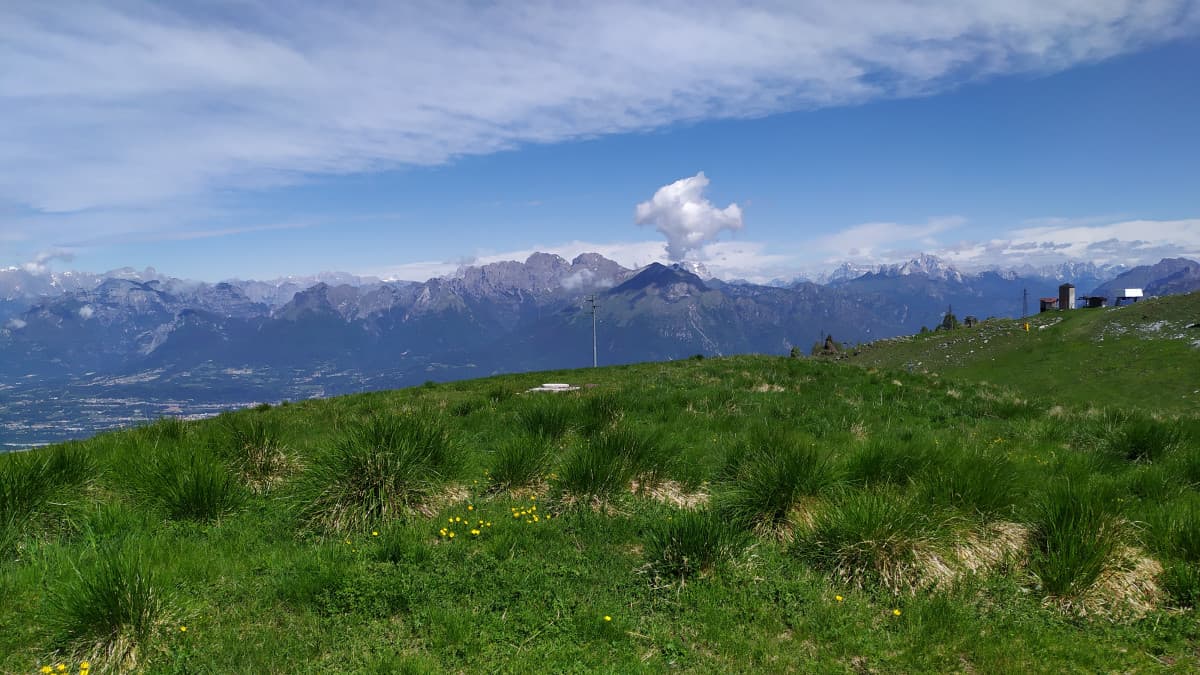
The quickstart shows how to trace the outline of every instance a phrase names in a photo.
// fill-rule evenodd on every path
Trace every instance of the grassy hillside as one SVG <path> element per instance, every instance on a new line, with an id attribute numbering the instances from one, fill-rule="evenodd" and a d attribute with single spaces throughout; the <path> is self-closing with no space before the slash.
<path id="1" fill-rule="evenodd" d="M 917 374 L 873 370 L 804 359 L 741 357 L 511 376 L 248 410 L 197 423 L 166 422 L 0 459 L 0 671 L 33 673 L 46 664 L 93 672 L 549 672 L 978 671 L 982 672 L 1178 670 L 1200 669 L 1196 604 L 1200 596 L 1200 419 L 1036 401 L 994 386 L 964 386 Z M 550 380 L 585 386 L 567 394 L 528 394 L 524 389 Z"/>
<path id="2" fill-rule="evenodd" d="M 1045 313 L 1029 318 L 1030 330 L 1024 331 L 1019 320 L 990 320 L 973 327 L 881 341 L 866 346 L 848 360 L 863 365 L 936 373 L 969 381 L 986 381 L 1007 385 L 1030 394 L 1047 396 L 1057 403 L 1071 403 L 1083 406 L 1125 405 L 1179 412 L 1200 410 L 1200 327 L 1200 292 L 1149 300 L 1121 307 Z"/>

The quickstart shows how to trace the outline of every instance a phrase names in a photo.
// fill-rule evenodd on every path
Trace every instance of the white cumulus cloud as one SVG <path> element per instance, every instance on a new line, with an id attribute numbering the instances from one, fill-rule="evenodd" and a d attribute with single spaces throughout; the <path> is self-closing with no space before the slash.
<path id="1" fill-rule="evenodd" d="M 78 310 L 78 313 L 81 318 L 85 320 L 90 319 L 94 314 L 94 308 L 89 305 L 85 305 Z"/>
<path id="2" fill-rule="evenodd" d="M 673 261 L 683 260 L 689 252 L 700 250 L 704 245 L 715 241 L 723 230 L 741 230 L 744 226 L 741 209 L 735 202 L 722 209 L 715 206 L 703 195 L 710 181 L 702 171 L 694 176 L 678 180 L 659 189 L 650 200 L 637 204 L 635 218 L 638 225 L 652 225 L 667 238 L 667 256 Z"/>

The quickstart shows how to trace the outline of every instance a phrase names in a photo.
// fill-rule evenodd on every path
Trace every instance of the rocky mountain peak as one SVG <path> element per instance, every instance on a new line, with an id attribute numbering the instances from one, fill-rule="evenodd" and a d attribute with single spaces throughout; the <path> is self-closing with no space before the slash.
<path id="1" fill-rule="evenodd" d="M 889 276 L 902 276 L 919 275 L 934 279 L 962 282 L 962 274 L 950 264 L 936 256 L 922 253 L 917 257 L 903 263 L 880 268 L 880 273 Z"/>
<path id="2" fill-rule="evenodd" d="M 610 294 L 634 293 L 650 291 L 656 291 L 676 297 L 694 292 L 703 292 L 709 290 L 702 279 L 696 275 L 676 265 L 668 266 L 655 262 L 637 272 L 634 276 L 611 290 Z"/>

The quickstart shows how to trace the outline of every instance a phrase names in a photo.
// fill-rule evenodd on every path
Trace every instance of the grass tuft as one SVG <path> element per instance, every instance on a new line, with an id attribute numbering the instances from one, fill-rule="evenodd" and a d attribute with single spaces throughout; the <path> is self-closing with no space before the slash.
<path id="1" fill-rule="evenodd" d="M 447 430 L 436 422 L 412 416 L 401 417 L 376 415 L 363 427 L 352 431 L 337 442 L 333 450 L 318 458 L 303 479 L 296 496 L 300 518 L 311 527 L 332 531 L 361 529 L 407 515 L 429 498 L 458 468 L 455 446 Z"/>
<path id="2" fill-rule="evenodd" d="M 883 485 L 906 485 L 920 475 L 943 454 L 932 438 L 924 434 L 914 434 L 905 436 L 890 435 L 871 440 L 849 456 L 846 462 L 847 479 L 853 484 L 868 487 Z"/>
<path id="3" fill-rule="evenodd" d="M 51 607 L 45 618 L 54 635 L 56 645 L 68 653 L 100 663 L 98 670 L 105 671 L 104 665 L 121 672 L 137 669 L 141 658 L 145 654 L 167 613 L 164 600 L 153 576 L 141 556 L 130 551 L 117 550 L 103 553 L 91 564 L 79 570 L 49 596 Z"/>
<path id="4" fill-rule="evenodd" d="M 1029 565 L 1047 595 L 1068 599 L 1079 598 L 1098 581 L 1112 560 L 1120 544 L 1117 522 L 1099 491 L 1084 483 L 1065 481 L 1053 486 L 1037 505 L 1030 538 L 1032 549 Z"/>
<path id="5" fill-rule="evenodd" d="M 1200 564 L 1200 499 L 1194 499 L 1162 505 L 1151 521 L 1149 531 L 1157 550 L 1190 563 Z"/>
<path id="6" fill-rule="evenodd" d="M 795 549 L 799 556 L 815 567 L 854 587 L 876 587 L 895 593 L 913 592 L 942 578 L 936 560 L 932 557 L 941 524 L 930 518 L 924 505 L 890 493 L 875 491 L 857 491 L 849 493 L 816 515 L 812 529 L 797 540 Z"/>
<path id="7" fill-rule="evenodd" d="M 1182 430 L 1178 422 L 1170 420 L 1158 420 L 1148 417 L 1134 416 L 1110 425 L 1105 445 L 1110 451 L 1132 462 L 1155 462 L 1181 445 L 1183 440 Z"/>
<path id="8" fill-rule="evenodd" d="M 650 488 L 663 480 L 671 464 L 672 451 L 657 433 L 641 429 L 617 428 L 577 443 L 562 459 L 555 483 L 559 495 L 564 499 L 592 503 L 605 501 L 627 490 L 636 478 L 641 488 Z"/>
<path id="9" fill-rule="evenodd" d="M 1200 608 L 1200 564 L 1177 562 L 1166 569 L 1162 575 L 1162 587 L 1170 599 L 1172 604 L 1178 607 Z"/>
<path id="10" fill-rule="evenodd" d="M 709 573 L 720 560 L 735 553 L 745 542 L 745 531 L 732 525 L 713 510 L 706 509 L 695 511 L 676 511 L 669 517 L 654 522 L 645 534 L 644 554 L 654 571 L 661 575 L 682 580 Z"/>
<path id="11" fill-rule="evenodd" d="M 533 397 L 525 401 L 517 413 L 518 425 L 531 435 L 541 436 L 551 440 L 558 440 L 570 431 L 574 423 L 574 413 L 573 406 L 559 394 L 552 393 Z"/>
<path id="12" fill-rule="evenodd" d="M 0 543 L 0 551 L 7 550 L 38 514 L 46 509 L 57 495 L 76 489 L 92 480 L 99 470 L 91 454 L 78 444 L 64 444 L 46 452 L 16 454 L 0 457 Z"/>
<path id="13" fill-rule="evenodd" d="M 589 437 L 611 429 L 621 419 L 623 412 L 622 399 L 610 391 L 591 395 L 584 399 L 579 411 L 580 429 Z"/>
<path id="14" fill-rule="evenodd" d="M 725 517 L 743 527 L 759 526 L 771 528 L 786 523 L 790 512 L 806 497 L 821 494 L 838 483 L 840 476 L 837 468 L 828 453 L 814 444 L 787 431 L 760 428 L 754 432 L 746 449 L 735 453 L 737 458 L 728 461 L 724 473 L 729 477 L 725 489 L 717 498 L 718 509 Z"/>
<path id="15" fill-rule="evenodd" d="M 551 447 L 546 438 L 538 436 L 521 436 L 506 439 L 498 445 L 492 457 L 489 472 L 494 487 L 498 489 L 511 489 L 528 486 L 536 482 L 542 477 L 549 460 Z"/>
<path id="16" fill-rule="evenodd" d="M 244 494 L 236 479 L 220 459 L 202 447 L 187 445 L 173 451 L 151 456 L 138 477 L 137 492 L 145 499 L 164 509 L 170 518 L 180 520 L 211 521 L 231 512 L 243 502 Z"/>
<path id="17" fill-rule="evenodd" d="M 219 452 L 231 462 L 250 488 L 256 492 L 265 492 L 295 468 L 295 463 L 288 455 L 281 439 L 278 423 L 266 417 L 239 415 L 227 417 L 222 429 L 223 433 L 219 437 Z"/>
<path id="18" fill-rule="evenodd" d="M 980 518 L 985 522 L 990 522 L 1010 515 L 1020 496 L 1020 476 L 1014 463 L 1006 457 L 995 454 L 976 452 L 961 452 L 935 467 L 921 486 L 921 492 L 929 503 L 957 508 Z"/>

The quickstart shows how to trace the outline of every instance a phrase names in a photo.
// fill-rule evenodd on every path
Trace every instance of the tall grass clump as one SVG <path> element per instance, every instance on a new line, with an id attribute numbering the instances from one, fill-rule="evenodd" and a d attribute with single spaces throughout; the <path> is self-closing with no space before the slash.
<path id="1" fill-rule="evenodd" d="M 1190 563 L 1200 564 L 1200 499 L 1194 498 L 1162 505 L 1151 520 L 1149 531 L 1155 548 L 1163 553 Z"/>
<path id="2" fill-rule="evenodd" d="M 46 474 L 46 465 L 40 456 L 36 456 L 32 453 L 22 453 L 17 455 L 0 456 L 0 524 L 24 522 L 25 518 L 44 504 L 49 498 L 53 487 Z"/>
<path id="3" fill-rule="evenodd" d="M 725 487 L 718 500 L 718 508 L 723 516 L 743 527 L 757 526 L 770 528 L 786 523 L 790 512 L 806 497 L 818 495 L 836 484 L 840 478 L 837 466 L 827 452 L 801 437 L 786 431 L 759 429 L 753 433 L 751 441 L 729 461 L 723 472 L 727 477 Z"/>
<path id="4" fill-rule="evenodd" d="M 541 436 L 551 440 L 557 440 L 570 431 L 574 423 L 574 408 L 569 401 L 562 398 L 562 394 L 552 393 L 533 397 L 524 402 L 517 414 L 518 425 L 531 435 Z"/>
<path id="5" fill-rule="evenodd" d="M 628 489 L 636 478 L 642 487 L 653 486 L 663 479 L 671 462 L 672 453 L 659 434 L 641 429 L 614 429 L 585 440 L 576 445 L 562 460 L 555 485 L 562 498 L 589 502 L 604 501 Z"/>
<path id="6" fill-rule="evenodd" d="M 1200 443 L 1184 444 L 1175 454 L 1170 461 L 1171 468 L 1183 483 L 1194 490 L 1200 490 Z"/>
<path id="7" fill-rule="evenodd" d="M 457 448 L 447 429 L 436 421 L 412 416 L 377 415 L 338 440 L 332 450 L 318 458 L 302 479 L 295 496 L 299 516 L 310 527 L 327 530 L 352 530 L 404 516 L 424 503 L 458 470 Z"/>
<path id="8" fill-rule="evenodd" d="M 549 461 L 551 445 L 547 439 L 541 436 L 522 435 L 505 439 L 496 448 L 490 461 L 489 474 L 494 487 L 498 489 L 511 489 L 528 486 L 538 481 L 544 473 Z"/>
<path id="9" fill-rule="evenodd" d="M 243 492 L 235 477 L 221 460 L 206 449 L 192 444 L 173 451 L 151 456 L 137 478 L 137 491 L 142 498 L 163 509 L 171 519 L 182 520 L 209 521 L 217 519 L 238 507 L 244 498 Z"/>
<path id="10" fill-rule="evenodd" d="M 1182 607 L 1200 608 L 1200 566 L 1194 563 L 1176 562 L 1165 569 L 1161 582 L 1163 588 L 1175 606 Z"/>
<path id="11" fill-rule="evenodd" d="M 78 570 L 49 595 L 50 606 L 44 617 L 59 649 L 82 658 L 100 662 L 99 672 L 109 669 L 121 672 L 135 670 L 158 630 L 167 618 L 167 603 L 148 566 L 139 555 L 131 551 L 119 549 L 105 552 L 89 565 Z"/>
<path id="12" fill-rule="evenodd" d="M 592 395 L 584 399 L 578 412 L 579 424 L 582 431 L 587 435 L 591 436 L 612 428 L 622 416 L 623 412 L 622 400 L 611 391 Z"/>
<path id="13" fill-rule="evenodd" d="M 152 445 L 165 445 L 179 442 L 186 438 L 189 432 L 189 425 L 179 417 L 161 417 L 152 423 L 137 427 L 134 431 L 135 437 L 142 441 L 148 442 Z"/>
<path id="14" fill-rule="evenodd" d="M 256 492 L 264 492 L 293 469 L 293 462 L 286 453 L 277 422 L 261 416 L 238 415 L 228 417 L 223 424 L 222 433 L 218 435 L 220 452 L 223 456 L 227 457 L 249 486 Z"/>
<path id="15" fill-rule="evenodd" d="M 490 403 L 495 404 L 503 403 L 513 397 L 517 393 L 510 387 L 499 384 L 494 384 L 486 389 L 485 396 Z"/>
<path id="16" fill-rule="evenodd" d="M 901 435 L 894 434 L 873 439 L 852 453 L 846 460 L 847 479 L 853 484 L 869 487 L 880 485 L 905 485 L 923 473 L 928 467 L 945 454 L 934 439 L 926 434 L 914 433 Z"/>
<path id="17" fill-rule="evenodd" d="M 735 527 L 713 510 L 705 509 L 694 511 L 683 510 L 675 512 L 670 519 L 657 520 L 646 532 L 644 542 L 644 554 L 652 569 L 660 575 L 681 580 L 708 573 L 723 559 L 735 554 L 745 541 L 745 530 Z"/>
<path id="18" fill-rule="evenodd" d="M 1021 477 L 1015 464 L 1008 458 L 997 454 L 977 452 L 964 452 L 952 456 L 945 462 L 931 468 L 929 475 L 921 486 L 921 492 L 928 503 L 946 506 L 962 510 L 986 522 L 994 520 L 1011 514 L 1020 497 Z"/>
<path id="19" fill-rule="evenodd" d="M 38 513 L 43 511 L 54 500 L 56 495 L 75 490 L 90 481 L 97 471 L 97 466 L 91 455 L 79 444 L 65 444 L 52 449 L 0 456 L 0 529 L 6 533 L 0 537 L 11 543 Z M 7 547 L 0 544 L 0 552 Z"/>
<path id="20" fill-rule="evenodd" d="M 1101 578 L 1121 543 L 1118 522 L 1100 491 L 1082 481 L 1063 481 L 1052 486 L 1035 507 L 1030 539 L 1032 548 L 1029 566 L 1047 595 L 1068 599 L 1079 598 Z"/>
<path id="21" fill-rule="evenodd" d="M 911 592 L 939 580 L 944 569 L 935 554 L 943 524 L 930 517 L 926 506 L 900 496 L 875 490 L 855 490 L 816 514 L 812 528 L 796 541 L 794 551 L 812 566 L 854 587 L 883 589 L 896 594 Z"/>
<path id="22" fill-rule="evenodd" d="M 1148 417 L 1137 416 L 1112 424 L 1109 428 L 1105 445 L 1108 450 L 1132 462 L 1155 462 L 1181 445 L 1183 441 L 1183 433 L 1179 422 L 1170 420 L 1158 420 Z"/>

